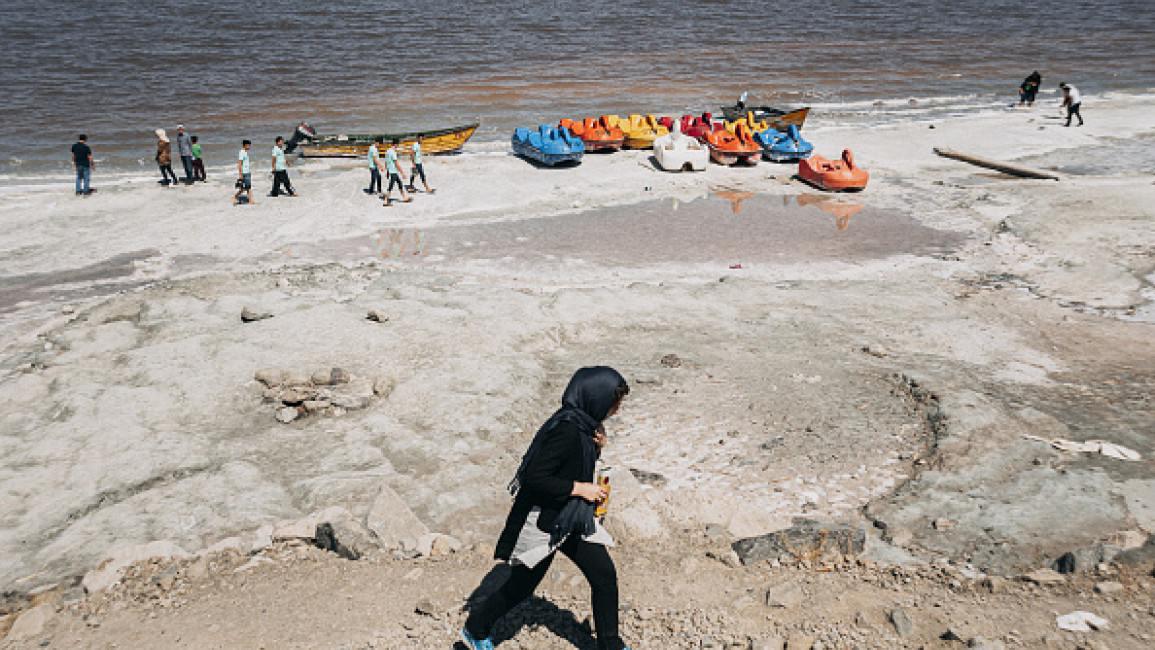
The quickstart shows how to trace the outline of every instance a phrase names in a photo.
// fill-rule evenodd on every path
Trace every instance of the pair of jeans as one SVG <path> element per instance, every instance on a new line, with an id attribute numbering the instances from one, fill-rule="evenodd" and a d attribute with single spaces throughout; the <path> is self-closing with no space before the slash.
<path id="1" fill-rule="evenodd" d="M 87 194 L 90 190 L 91 168 L 89 165 L 76 165 L 76 191 L 78 194 L 82 193 Z"/>
<path id="2" fill-rule="evenodd" d="M 177 184 L 179 181 L 170 164 L 158 164 L 158 165 L 162 174 L 162 183 L 167 184 Z M 169 179 L 171 176 L 171 182 Z"/>
<path id="3" fill-rule="evenodd" d="M 395 185 L 399 190 L 404 191 L 404 186 L 398 173 L 391 173 L 389 177 L 389 182 L 387 192 L 391 194 Z"/>
<path id="4" fill-rule="evenodd" d="M 200 181 L 207 181 L 203 159 L 199 158 L 194 158 L 192 162 L 193 174 L 193 179 Z"/>
<path id="5" fill-rule="evenodd" d="M 183 156 L 182 154 L 181 159 L 185 174 L 185 179 L 188 184 L 194 181 L 193 171 L 193 156 Z"/>
<path id="6" fill-rule="evenodd" d="M 425 173 L 423 168 L 423 164 L 415 164 L 410 175 L 410 188 L 415 190 L 417 179 L 419 177 L 423 184 L 427 185 Z"/>
<path id="7" fill-rule="evenodd" d="M 295 194 L 290 182 L 287 170 L 279 170 L 274 172 L 273 186 L 270 196 L 279 196 L 281 193 L 280 188 L 283 187 L 285 192 L 291 195 Z"/>
<path id="8" fill-rule="evenodd" d="M 605 546 L 584 541 L 581 537 L 571 536 L 559 548 L 560 552 L 569 557 L 583 574 L 591 587 L 592 609 L 599 650 L 623 650 L 625 645 L 619 635 L 618 626 L 619 597 L 616 570 L 612 560 Z M 472 609 L 465 625 L 470 634 L 479 639 L 489 637 L 494 624 L 517 605 L 529 597 L 545 576 L 556 554 L 552 554 L 532 569 L 522 565 L 514 565 L 509 578 L 498 590 Z"/>
<path id="9" fill-rule="evenodd" d="M 379 170 L 375 167 L 370 167 L 370 182 L 368 192 L 374 194 L 379 194 L 382 190 L 382 178 Z"/>
<path id="10" fill-rule="evenodd" d="M 1084 123 L 1080 112 L 1081 102 L 1079 103 L 1075 103 L 1068 106 L 1067 119 L 1065 126 L 1070 126 L 1072 118 L 1073 117 L 1077 116 L 1079 121 L 1080 127 Z"/>

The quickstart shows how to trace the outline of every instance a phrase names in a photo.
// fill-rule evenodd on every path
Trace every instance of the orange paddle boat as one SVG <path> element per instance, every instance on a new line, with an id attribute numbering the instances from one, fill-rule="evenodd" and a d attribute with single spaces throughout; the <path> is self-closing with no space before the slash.
<path id="1" fill-rule="evenodd" d="M 723 128 L 716 128 L 706 135 L 706 139 L 713 160 L 719 164 L 729 166 L 737 164 L 755 166 L 761 158 L 761 145 L 757 143 L 744 123 L 739 123 L 733 131 Z"/>
<path id="2" fill-rule="evenodd" d="M 799 161 L 798 177 L 804 181 L 823 190 L 836 192 L 843 191 L 860 191 L 866 187 L 869 179 L 869 173 L 855 164 L 852 152 L 846 148 L 839 160 L 830 160 L 818 155 Z"/>
<path id="3" fill-rule="evenodd" d="M 626 136 L 621 129 L 616 127 L 606 127 L 601 119 L 595 118 L 586 118 L 582 120 L 564 119 L 560 120 L 559 126 L 569 129 L 571 133 L 581 138 L 585 145 L 587 152 L 594 151 L 616 151 L 622 148 Z"/>

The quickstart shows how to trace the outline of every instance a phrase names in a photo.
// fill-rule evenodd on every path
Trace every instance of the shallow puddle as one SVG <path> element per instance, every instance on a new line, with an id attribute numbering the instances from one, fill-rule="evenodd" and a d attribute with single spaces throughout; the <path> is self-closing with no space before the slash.
<path id="1" fill-rule="evenodd" d="M 672 262 L 741 264 L 753 262 L 793 262 L 811 260 L 858 260 L 902 254 L 929 255 L 952 251 L 962 241 L 962 235 L 928 228 L 905 214 L 872 208 L 852 195 L 806 194 L 795 196 L 770 196 L 719 187 L 708 197 L 688 202 L 666 199 L 542 218 L 461 226 L 444 225 L 426 229 L 384 229 L 366 238 L 325 244 L 311 250 L 296 250 L 305 259 L 324 254 L 360 254 L 382 259 L 434 260 L 511 258 L 520 260 L 577 259 L 613 264 L 636 264 Z"/>

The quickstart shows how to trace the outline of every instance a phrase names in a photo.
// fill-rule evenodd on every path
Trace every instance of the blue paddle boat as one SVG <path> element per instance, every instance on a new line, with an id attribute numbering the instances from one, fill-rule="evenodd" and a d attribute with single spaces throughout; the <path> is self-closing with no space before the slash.
<path id="1" fill-rule="evenodd" d="M 754 139 L 763 147 L 763 154 L 766 159 L 775 162 L 796 162 L 807 158 L 813 153 L 813 145 L 802 137 L 797 126 L 790 124 L 785 132 L 771 128 L 755 134 Z"/>
<path id="2" fill-rule="evenodd" d="M 574 135 L 566 128 L 543 124 L 535 132 L 523 127 L 516 128 L 511 140 L 513 151 L 517 155 L 539 164 L 551 167 L 566 164 L 578 165 L 585 151 L 585 146 L 582 140 Z"/>

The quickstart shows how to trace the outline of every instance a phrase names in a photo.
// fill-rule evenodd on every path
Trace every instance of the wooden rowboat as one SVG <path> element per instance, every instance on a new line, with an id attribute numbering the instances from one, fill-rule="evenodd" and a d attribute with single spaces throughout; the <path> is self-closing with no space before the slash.
<path id="1" fill-rule="evenodd" d="M 399 147 L 403 150 L 410 149 L 414 142 L 420 142 L 423 154 L 444 154 L 458 152 L 476 131 L 480 123 L 473 123 L 467 125 L 433 130 L 393 133 L 316 135 L 311 137 L 299 138 L 300 142 L 295 147 L 302 157 L 362 157 L 367 155 L 369 148 L 379 136 L 387 146 L 394 139 L 399 140 Z M 286 153 L 291 153 L 295 148 L 287 148 Z"/>
<path id="2" fill-rule="evenodd" d="M 766 122 L 766 127 L 782 131 L 786 131 L 791 124 L 801 129 L 811 108 L 807 107 L 791 110 L 785 110 L 768 107 L 749 107 L 727 106 L 722 108 L 725 119 L 732 122 L 748 118 L 756 122 Z"/>

